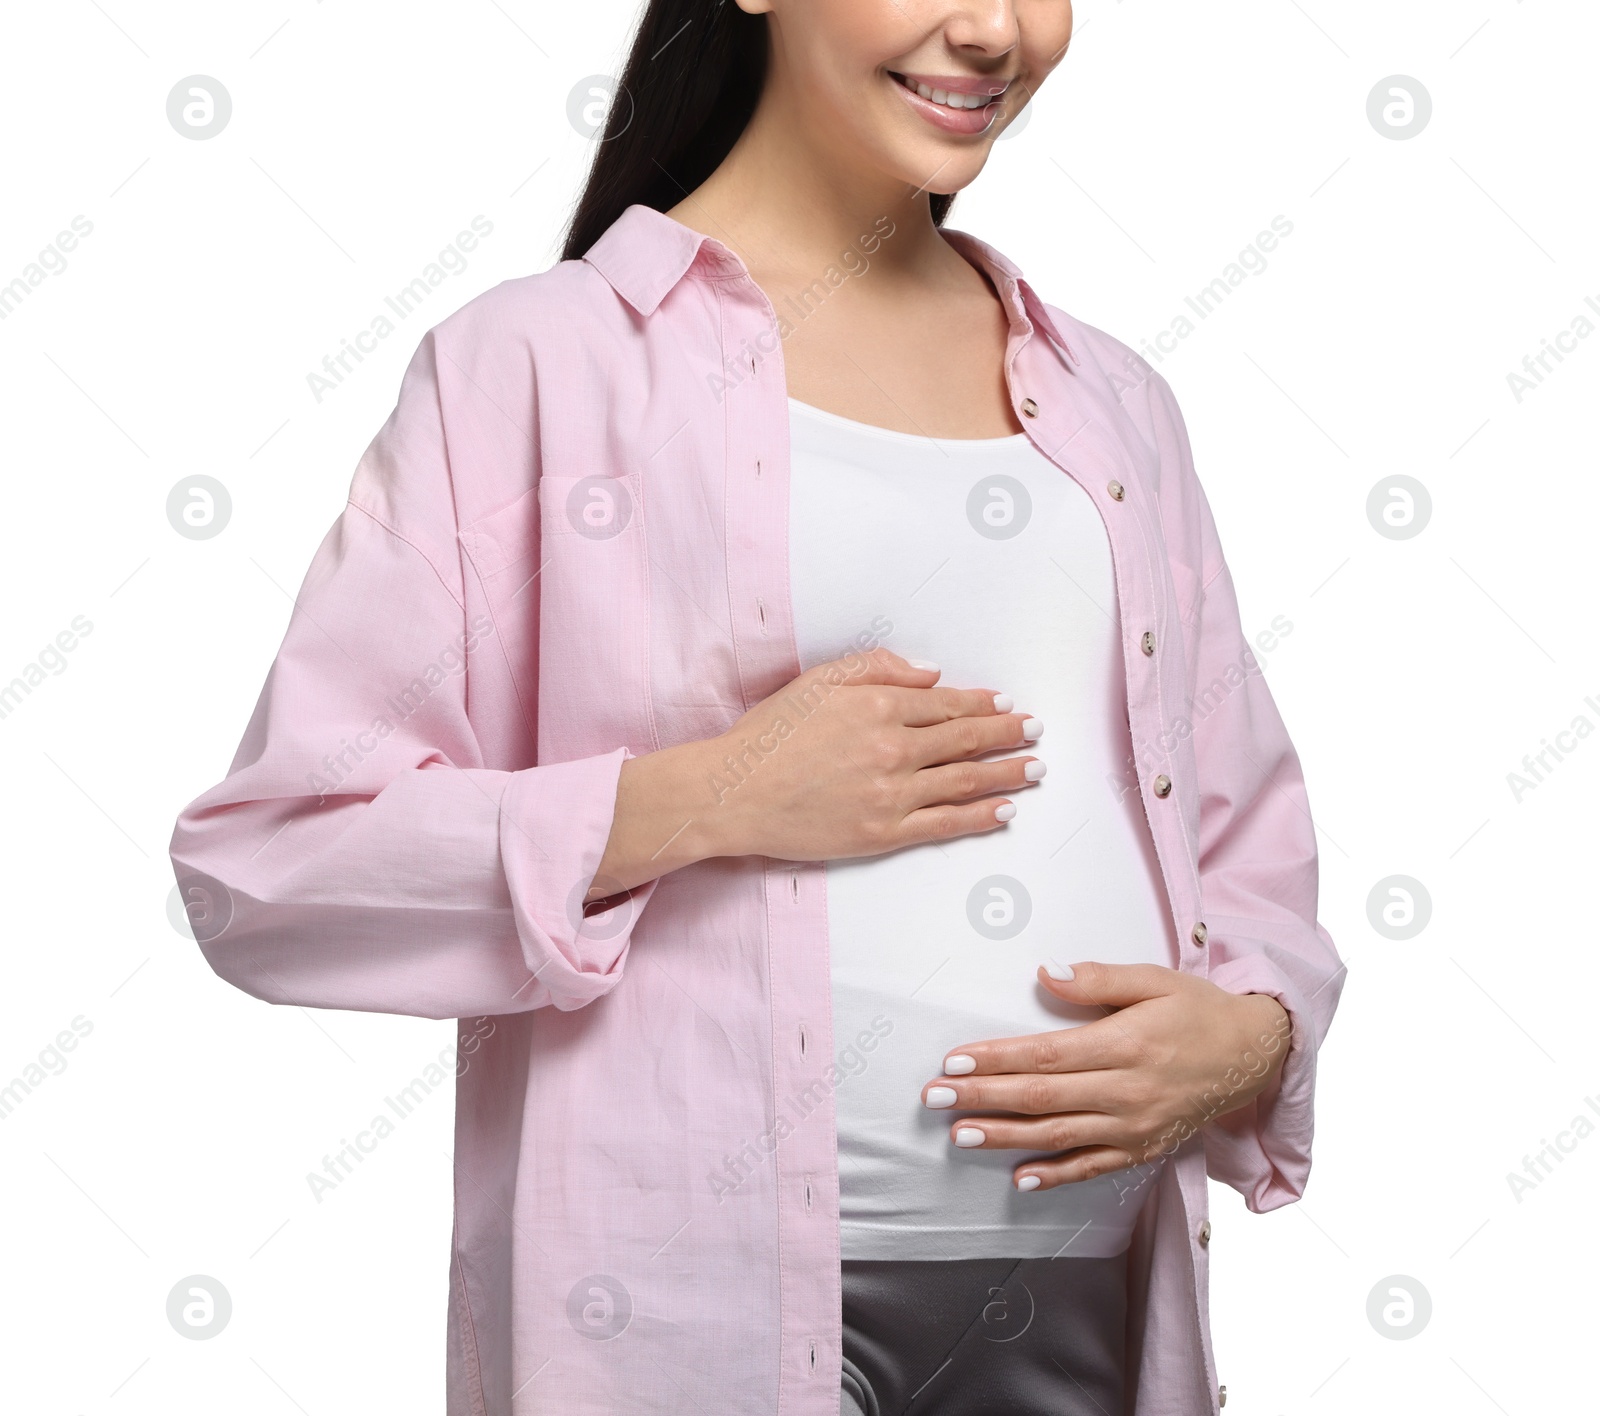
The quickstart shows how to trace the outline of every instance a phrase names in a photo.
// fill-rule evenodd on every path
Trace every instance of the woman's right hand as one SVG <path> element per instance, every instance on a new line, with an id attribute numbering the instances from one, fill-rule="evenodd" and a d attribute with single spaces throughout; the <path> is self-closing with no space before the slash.
<path id="1" fill-rule="evenodd" d="M 940 673 L 881 648 L 811 668 L 744 714 L 719 737 L 629 759 L 623 765 L 612 835 L 589 897 L 593 901 L 699 859 L 750 854 L 805 861 L 873 856 L 906 846 L 998 829 L 1015 811 L 1007 796 L 1043 776 L 1044 763 L 1026 755 L 983 762 L 977 758 L 1036 741 L 1043 727 L 992 690 L 935 687 Z"/>

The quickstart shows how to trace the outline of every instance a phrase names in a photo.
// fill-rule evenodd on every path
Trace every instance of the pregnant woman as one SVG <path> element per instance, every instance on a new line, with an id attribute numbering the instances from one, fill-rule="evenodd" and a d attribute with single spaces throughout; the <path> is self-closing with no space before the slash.
<path id="1" fill-rule="evenodd" d="M 557 266 L 491 290 L 427 333 L 316 557 L 230 773 L 181 813 L 171 854 L 204 956 L 222 977 L 269 1002 L 459 1019 L 455 1228 L 449 1257 L 448 1410 L 456 1416 L 590 1413 L 1011 1416 L 1201 1413 L 1222 1405 L 1207 1323 L 1209 1174 L 1264 1211 L 1297 1199 L 1309 1173 L 1315 1055 L 1339 995 L 1343 968 L 1316 917 L 1316 849 L 1299 765 L 1255 660 L 1171 388 L 1117 340 L 1046 304 L 996 248 L 943 226 L 949 206 L 1066 51 L 1073 17 L 1065 0 L 651 0 Z"/>

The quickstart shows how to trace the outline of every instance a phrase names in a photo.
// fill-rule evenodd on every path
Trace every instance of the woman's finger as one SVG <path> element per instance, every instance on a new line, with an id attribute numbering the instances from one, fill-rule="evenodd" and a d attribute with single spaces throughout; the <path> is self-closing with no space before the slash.
<path id="1" fill-rule="evenodd" d="M 1026 1116 L 1042 1116 L 1070 1112 L 1095 1112 L 1110 1115 L 1121 1114 L 1130 1100 L 1128 1075 L 1117 1068 L 1053 1074 L 1004 1074 L 992 1076 L 940 1077 L 926 1084 L 921 1095 L 924 1106 L 933 1110 L 977 1110 L 1013 1113 Z"/>
<path id="2" fill-rule="evenodd" d="M 1013 1183 L 1017 1189 L 1025 1192 L 1051 1189 L 1066 1184 L 1077 1183 L 1115 1172 L 1126 1172 L 1124 1183 L 1129 1190 L 1137 1191 L 1149 1180 L 1149 1174 L 1138 1170 L 1140 1162 L 1126 1150 L 1113 1146 L 1095 1146 L 1060 1157 L 1022 1163 L 1013 1173 Z"/>
<path id="3" fill-rule="evenodd" d="M 1000 795 L 1033 785 L 1045 775 L 1045 763 L 1040 759 L 1028 757 L 1013 757 L 990 762 L 964 762 L 922 769 L 912 777 L 915 804 L 922 806 L 965 800 L 982 795 Z"/>
<path id="4" fill-rule="evenodd" d="M 1128 1140 L 1126 1124 L 1114 1116 L 1093 1112 L 1071 1112 L 1035 1118 L 988 1116 L 965 1117 L 953 1123 L 950 1129 L 951 1144 L 964 1149 L 1022 1149 L 1040 1152 L 1066 1152 L 1085 1147 L 1112 1147 Z"/>
<path id="5" fill-rule="evenodd" d="M 959 1045 L 946 1054 L 943 1065 L 947 1076 L 986 1075 L 1013 1073 L 1051 1074 L 1114 1069 L 1135 1064 L 1143 1053 L 1138 1042 L 1114 1017 L 1105 1017 L 1078 1027 Z"/>

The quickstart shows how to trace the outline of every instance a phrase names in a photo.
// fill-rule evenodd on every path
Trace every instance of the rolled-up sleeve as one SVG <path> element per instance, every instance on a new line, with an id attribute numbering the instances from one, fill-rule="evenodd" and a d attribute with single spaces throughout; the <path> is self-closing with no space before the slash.
<path id="1" fill-rule="evenodd" d="M 582 1006 L 610 990 L 621 976 L 633 929 L 655 881 L 586 918 L 582 905 L 609 838 L 625 747 L 593 757 L 509 771 L 488 768 L 468 716 L 474 651 L 494 626 L 466 612 L 448 446 L 431 333 L 408 367 L 396 408 L 358 464 L 348 502 L 312 558 L 282 641 L 228 775 L 181 811 L 169 847 L 180 893 L 205 959 L 226 981 L 269 1002 L 450 1018 Z"/>
<path id="2" fill-rule="evenodd" d="M 1250 1105 L 1217 1119 L 1202 1130 L 1210 1175 L 1240 1191 L 1252 1211 L 1267 1211 L 1300 1198 L 1310 1173 L 1317 1052 L 1330 1026 L 1344 981 L 1344 966 L 1328 933 L 1317 921 L 1319 853 L 1300 762 L 1242 626 L 1236 595 L 1209 505 L 1194 473 L 1186 430 L 1170 389 L 1157 375 L 1164 451 L 1177 459 L 1184 512 L 1198 521 L 1202 592 L 1188 640 L 1193 669 L 1190 717 L 1199 786 L 1198 866 L 1212 982 L 1234 994 L 1259 993 L 1274 997 L 1287 1012 L 1291 1028 L 1281 1073 Z"/>

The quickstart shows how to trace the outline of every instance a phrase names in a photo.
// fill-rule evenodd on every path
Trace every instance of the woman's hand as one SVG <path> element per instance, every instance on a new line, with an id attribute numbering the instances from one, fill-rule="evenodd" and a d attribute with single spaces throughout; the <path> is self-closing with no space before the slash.
<path id="1" fill-rule="evenodd" d="M 993 690 L 936 687 L 938 667 L 921 667 L 883 648 L 814 667 L 747 712 L 718 738 L 682 745 L 623 762 L 612 834 L 588 898 L 595 900 L 711 856 L 761 855 L 785 860 L 814 861 L 878 855 L 900 847 L 997 829 L 1016 812 L 1007 796 L 1044 776 L 1044 763 L 1025 755 L 984 762 L 976 758 L 1036 741 L 1044 727 Z"/>
<path id="2" fill-rule="evenodd" d="M 945 1057 L 946 1074 L 923 1089 L 924 1105 L 996 1113 L 962 1118 L 951 1125 L 951 1140 L 959 1146 L 1063 1153 L 1023 1163 L 1012 1174 L 1019 1190 L 1048 1188 L 1159 1160 L 1214 1118 L 1247 1106 L 1277 1076 L 1287 1052 L 1291 1026 L 1283 1006 L 1266 994 L 1231 995 L 1204 979 L 1159 966 L 1080 963 L 1064 971 L 1073 976 L 1059 980 L 1041 967 L 1039 982 L 1065 1002 L 1105 1006 L 1109 1015 L 1076 1028 L 960 1046 Z"/>

